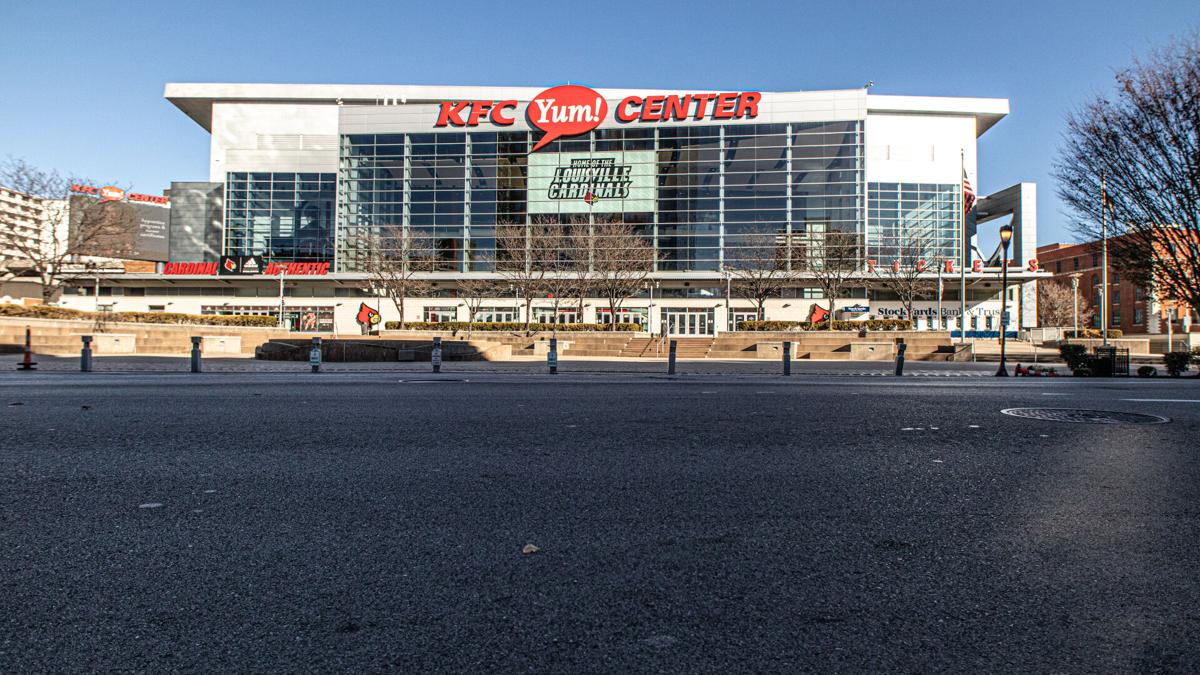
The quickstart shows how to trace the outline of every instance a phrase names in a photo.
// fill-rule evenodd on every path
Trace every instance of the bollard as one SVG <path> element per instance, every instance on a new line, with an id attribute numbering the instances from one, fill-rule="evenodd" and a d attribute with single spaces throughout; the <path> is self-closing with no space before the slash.
<path id="1" fill-rule="evenodd" d="M 791 376 L 791 341 L 784 341 L 783 344 L 782 354 L 783 362 L 783 376 Z"/>
<path id="2" fill-rule="evenodd" d="M 191 342 L 192 344 L 190 364 L 192 373 L 201 373 L 201 350 L 202 336 L 191 336 Z"/>
<path id="3" fill-rule="evenodd" d="M 549 350 L 547 355 L 548 361 L 549 371 L 552 375 L 557 373 L 557 362 L 558 358 L 557 351 L 557 338 L 551 338 L 549 344 Z"/>
<path id="4" fill-rule="evenodd" d="M 22 363 L 18 365 L 18 370 L 36 370 L 36 363 L 32 359 L 31 336 L 31 331 L 28 326 L 25 331 L 25 335 L 24 354 Z"/>
<path id="5" fill-rule="evenodd" d="M 673 376 L 676 372 L 676 364 L 677 340 L 670 340 L 669 345 L 668 368 L 668 374 Z"/>
<path id="6" fill-rule="evenodd" d="M 903 376 L 903 371 L 905 358 L 904 356 L 907 345 L 905 343 L 903 338 L 898 338 L 898 348 L 895 371 L 895 376 Z"/>
<path id="7" fill-rule="evenodd" d="M 92 353 L 91 344 L 93 337 L 90 335 L 81 336 L 83 346 L 81 352 L 81 372 L 92 372 Z"/>
<path id="8" fill-rule="evenodd" d="M 434 373 L 440 373 L 440 371 L 442 360 L 442 337 L 434 337 L 431 358 L 432 369 Z"/>
<path id="9" fill-rule="evenodd" d="M 312 346 L 310 352 L 309 364 L 310 364 L 312 373 L 319 373 L 320 369 L 322 356 L 321 337 L 318 336 L 311 339 Z"/>

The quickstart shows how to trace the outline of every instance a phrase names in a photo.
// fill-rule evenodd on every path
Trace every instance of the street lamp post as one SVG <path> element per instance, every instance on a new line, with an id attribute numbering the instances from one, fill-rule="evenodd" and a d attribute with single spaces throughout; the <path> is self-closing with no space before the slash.
<path id="1" fill-rule="evenodd" d="M 1079 339 L 1078 328 L 1078 291 L 1081 274 L 1075 273 L 1071 275 L 1073 295 L 1073 336 L 1075 339 Z"/>
<path id="2" fill-rule="evenodd" d="M 1011 224 L 1006 224 L 1000 228 L 1000 237 L 1002 245 L 1002 310 L 1000 320 L 1000 363 L 995 376 L 1002 377 L 1007 377 L 1006 361 L 1007 295 L 1008 247 L 1013 235 L 1013 229 Z"/>
<path id="3" fill-rule="evenodd" d="M 278 321 L 279 327 L 284 327 L 284 301 L 285 289 L 284 268 L 281 266 L 279 274 L 279 298 Z"/>

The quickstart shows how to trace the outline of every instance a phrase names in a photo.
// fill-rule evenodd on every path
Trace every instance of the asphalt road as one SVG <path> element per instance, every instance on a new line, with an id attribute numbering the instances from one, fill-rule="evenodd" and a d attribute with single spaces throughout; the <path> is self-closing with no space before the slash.
<path id="1" fill-rule="evenodd" d="M 0 373 L 0 671 L 495 671 L 570 672 L 887 671 L 1196 672 L 1200 669 L 1200 449 L 1200 382 L 1124 381 L 726 376 L 575 375 L 417 374 L 33 374 Z M 1087 408 L 1159 414 L 1172 421 L 1155 425 L 1096 425 L 1021 419 L 999 413 L 1013 406 Z"/>

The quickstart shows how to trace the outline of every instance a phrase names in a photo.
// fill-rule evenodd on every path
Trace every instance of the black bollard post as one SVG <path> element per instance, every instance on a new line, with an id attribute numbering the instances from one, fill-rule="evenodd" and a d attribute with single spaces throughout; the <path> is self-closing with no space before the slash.
<path id="1" fill-rule="evenodd" d="M 22 363 L 18 365 L 18 370 L 36 370 L 36 363 L 32 359 L 31 334 L 31 329 L 26 326 L 25 333 L 25 337 L 23 359 Z"/>
<path id="2" fill-rule="evenodd" d="M 92 372 L 92 354 L 91 343 L 94 336 L 88 335 L 81 336 L 83 346 L 81 352 L 81 372 Z"/>
<path id="3" fill-rule="evenodd" d="M 791 376 L 791 341 L 784 341 L 782 350 L 783 366 L 783 376 Z"/>
<path id="4" fill-rule="evenodd" d="M 319 373 L 321 365 L 322 357 L 321 337 L 317 336 L 312 338 L 312 346 L 310 352 L 309 364 L 310 364 L 312 373 Z"/>
<path id="5" fill-rule="evenodd" d="M 668 375 L 674 375 L 676 372 L 676 364 L 677 344 L 677 340 L 670 340 L 669 345 L 668 370 Z"/>
<path id="6" fill-rule="evenodd" d="M 896 376 L 902 376 L 904 367 L 906 345 L 903 338 L 899 338 L 898 341 L 898 350 L 896 362 L 895 373 Z"/>
<path id="7" fill-rule="evenodd" d="M 440 373 L 440 371 L 442 360 L 442 337 L 434 337 L 431 357 L 432 371 L 435 373 Z"/>
<path id="8" fill-rule="evenodd" d="M 191 346 L 190 369 L 192 373 L 201 373 L 201 352 L 202 336 L 191 336 Z"/>
<path id="9" fill-rule="evenodd" d="M 557 338 L 551 338 L 549 343 L 548 358 L 549 373 L 553 374 L 557 374 L 557 362 L 558 358 L 557 349 Z"/>

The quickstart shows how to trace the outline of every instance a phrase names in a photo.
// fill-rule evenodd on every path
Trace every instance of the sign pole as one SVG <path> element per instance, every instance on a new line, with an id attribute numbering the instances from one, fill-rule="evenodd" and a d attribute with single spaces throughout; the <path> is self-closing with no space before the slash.
<path id="1" fill-rule="evenodd" d="M 1107 220 L 1106 216 L 1107 206 L 1106 183 L 1106 172 L 1103 172 L 1101 180 L 1101 214 L 1102 236 L 1102 285 L 1101 328 L 1103 345 L 1108 347 L 1109 301 L 1108 276 L 1108 253 Z"/>
<path id="2" fill-rule="evenodd" d="M 961 247 L 960 268 L 960 314 L 959 318 L 960 338 L 960 344 L 967 344 L 965 335 L 967 326 L 966 311 L 966 293 L 965 270 L 969 255 L 969 251 L 966 236 L 965 217 L 966 213 L 964 200 L 959 210 Z M 961 200 L 965 199 L 963 180 L 965 173 L 965 151 L 960 148 L 960 174 L 959 195 Z"/>

